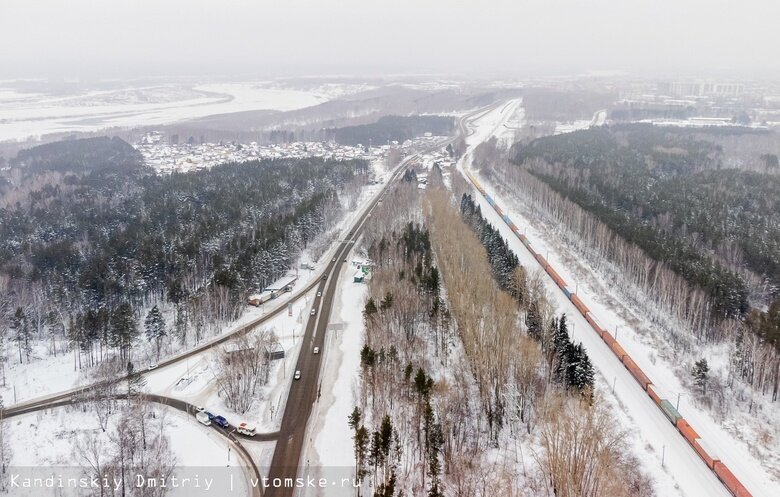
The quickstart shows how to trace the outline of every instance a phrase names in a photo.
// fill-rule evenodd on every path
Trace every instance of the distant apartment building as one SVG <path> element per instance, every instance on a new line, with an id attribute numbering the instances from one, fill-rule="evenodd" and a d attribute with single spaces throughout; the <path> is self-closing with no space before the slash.
<path id="1" fill-rule="evenodd" d="M 658 87 L 661 92 L 672 96 L 681 97 L 736 97 L 741 95 L 744 89 L 744 85 L 740 83 L 724 83 L 708 81 L 676 81 L 663 83 Z"/>

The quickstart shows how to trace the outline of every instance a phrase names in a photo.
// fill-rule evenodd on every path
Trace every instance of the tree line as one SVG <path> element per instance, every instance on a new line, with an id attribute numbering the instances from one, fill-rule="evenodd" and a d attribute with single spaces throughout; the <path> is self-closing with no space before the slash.
<path id="1" fill-rule="evenodd" d="M 364 161 L 339 161 L 311 158 L 254 161 L 240 164 L 229 164 L 197 172 L 157 176 L 148 168 L 121 169 L 100 167 L 84 172 L 50 172 L 42 176 L 31 168 L 9 194 L 21 200 L 0 209 L 0 323 L 3 337 L 16 343 L 21 361 L 29 361 L 36 341 L 47 345 L 50 355 L 74 351 L 74 367 L 90 366 L 115 355 L 125 363 L 129 362 L 133 345 L 144 335 L 158 353 L 172 350 L 173 343 L 196 343 L 239 316 L 247 297 L 285 274 L 305 246 L 331 226 L 341 208 L 339 194 L 349 182 L 363 181 L 367 166 Z M 89 149 L 82 160 L 89 161 L 104 148 Z"/>

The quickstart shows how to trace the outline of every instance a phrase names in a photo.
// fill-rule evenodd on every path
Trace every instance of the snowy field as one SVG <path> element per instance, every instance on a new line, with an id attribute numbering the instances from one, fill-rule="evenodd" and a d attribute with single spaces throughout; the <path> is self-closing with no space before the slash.
<path id="1" fill-rule="evenodd" d="M 256 110 L 288 111 L 316 105 L 340 96 L 364 89 L 363 85 L 323 84 L 308 90 L 297 89 L 266 81 L 198 84 L 194 85 L 163 85 L 85 92 L 66 96 L 18 91 L 10 82 L 0 83 L 0 141 L 18 141 L 53 133 L 97 131 L 104 128 L 167 124 L 211 115 Z"/>
<path id="2" fill-rule="evenodd" d="M 609 401 L 620 406 L 615 412 L 620 413 L 621 423 L 632 428 L 635 452 L 642 456 L 646 469 L 654 475 L 660 495 L 674 495 L 678 493 L 686 497 L 730 495 L 646 394 L 546 273 L 544 277 L 549 293 L 559 312 L 565 312 L 573 327 L 572 339 L 584 343 L 598 373 L 599 390 L 611 393 L 614 384 L 614 393 Z M 572 256 L 563 246 L 554 242 L 554 234 L 535 220 L 531 220 L 500 192 L 476 172 L 477 176 L 485 189 L 528 237 L 537 251 L 547 258 L 565 280 L 577 288 L 577 293 L 605 327 L 611 331 L 619 328 L 618 340 L 667 398 L 676 401 L 676 394 L 685 391 L 674 374 L 674 366 L 659 358 L 655 350 L 647 345 L 635 328 L 639 318 L 628 319 L 615 305 L 620 300 L 602 287 L 592 286 L 588 279 L 574 277 L 570 270 Z M 753 493 L 755 497 L 776 495 L 777 483 L 772 480 L 744 443 L 739 443 L 710 417 L 684 398 L 680 405 L 681 414 L 688 419 L 700 435 L 717 448 L 719 456 Z M 539 265 L 484 198 L 477 194 L 476 198 L 484 215 L 504 236 L 524 267 L 538 269 Z M 503 118 L 499 108 L 476 121 L 477 129 L 468 143 L 471 147 L 488 138 L 493 130 L 500 129 Z M 465 164 L 470 164 L 472 155 L 467 153 Z"/>
<path id="3" fill-rule="evenodd" d="M 67 478 L 81 477 L 88 469 L 83 459 L 82 440 L 86 435 L 97 435 L 98 443 L 109 446 L 116 427 L 110 424 L 106 433 L 102 432 L 93 412 L 84 412 L 79 408 L 57 408 L 51 410 L 17 417 L 7 421 L 7 432 L 12 452 L 11 464 L 8 470 L 8 478 L 15 474 L 20 475 L 16 482 L 22 485 L 25 478 L 42 477 L 53 477 L 55 483 L 63 478 L 65 489 L 43 488 L 9 488 L 9 494 L 18 497 L 68 496 L 84 495 L 83 490 L 74 492 L 68 487 Z M 215 431 L 196 422 L 194 418 L 174 409 L 156 406 L 156 416 L 164 416 L 165 435 L 169 438 L 171 451 L 175 459 L 175 474 L 179 479 L 190 478 L 190 483 L 173 488 L 171 484 L 168 497 L 186 497 L 200 495 L 227 495 L 244 496 L 248 495 L 250 473 L 232 449 L 229 461 L 227 440 Z M 135 476 L 127 480 L 130 484 L 137 485 L 140 480 Z"/>

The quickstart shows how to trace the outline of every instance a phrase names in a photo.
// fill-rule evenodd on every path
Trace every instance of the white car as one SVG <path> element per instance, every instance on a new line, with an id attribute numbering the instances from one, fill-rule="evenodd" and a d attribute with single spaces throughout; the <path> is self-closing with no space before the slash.
<path id="1" fill-rule="evenodd" d="M 208 414 L 203 411 L 196 413 L 196 417 L 197 421 L 206 426 L 210 426 L 211 425 L 211 421 L 209 418 Z"/>
<path id="2" fill-rule="evenodd" d="M 319 347 L 314 347 L 313 352 L 313 354 L 319 354 L 320 350 Z"/>
<path id="3" fill-rule="evenodd" d="M 323 292 L 319 291 L 317 293 L 317 297 L 321 297 L 322 293 Z"/>
<path id="4" fill-rule="evenodd" d="M 312 309 L 310 314 L 313 316 L 314 314 L 315 316 L 316 310 L 316 309 Z"/>
<path id="5" fill-rule="evenodd" d="M 333 257 L 332 262 L 336 262 L 336 258 L 334 258 Z"/>
<path id="6" fill-rule="evenodd" d="M 256 429 L 254 425 L 250 425 L 246 423 L 240 423 L 236 430 L 239 433 L 253 438 L 256 434 Z"/>
<path id="7" fill-rule="evenodd" d="M 300 370 L 296 370 L 294 376 L 294 378 L 295 380 L 299 380 L 301 378 L 301 374 Z"/>
<path id="8" fill-rule="evenodd" d="M 151 364 L 148 368 L 149 371 L 156 369 L 159 366 L 156 364 Z"/>

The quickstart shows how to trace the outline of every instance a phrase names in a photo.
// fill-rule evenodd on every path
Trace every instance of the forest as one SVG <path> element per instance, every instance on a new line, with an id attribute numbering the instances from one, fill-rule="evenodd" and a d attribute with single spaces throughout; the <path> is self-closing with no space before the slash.
<path id="1" fill-rule="evenodd" d="M 520 496 L 547 495 L 596 497 L 606 488 L 609 495 L 653 496 L 653 489 L 626 446 L 626 435 L 594 392 L 593 369 L 581 346 L 572 342 L 565 316 L 556 316 L 537 273 L 525 273 L 470 199 L 446 191 L 439 168 L 431 169 L 427 190 L 419 190 L 414 183 L 401 181 L 372 216 L 362 243 L 375 265 L 364 309 L 365 341 L 360 354 L 360 386 L 356 405 L 346 421 L 351 429 L 357 474 L 365 483 L 363 496 L 425 495 Z M 524 461 L 530 452 L 534 459 Z"/>
<path id="2" fill-rule="evenodd" d="M 780 180 L 777 175 L 723 168 L 717 144 L 681 131 L 669 131 L 649 125 L 620 125 L 593 129 L 536 140 L 526 145 L 515 145 L 512 159 L 554 190 L 594 215 L 625 240 L 638 246 L 651 258 L 662 261 L 691 284 L 704 290 L 713 301 L 712 312 L 716 318 L 742 318 L 751 310 L 751 303 L 760 306 L 777 298 L 780 281 L 780 201 L 777 196 Z M 759 329 L 769 343 L 779 344 L 780 330 L 769 330 L 765 326 Z"/>
<path id="3" fill-rule="evenodd" d="M 335 211 L 340 211 L 339 192 L 348 183 L 365 175 L 368 165 L 362 161 L 334 161 L 314 158 L 268 160 L 231 164 L 191 173 L 159 176 L 146 167 L 127 168 L 99 167 L 83 173 L 65 172 L 51 157 L 43 159 L 54 172 L 43 175 L 30 171 L 8 195 L 16 200 L 0 210 L 0 330 L 17 346 L 20 362 L 29 362 L 35 340 L 50 340 L 49 354 L 66 349 L 56 341 L 74 344 L 80 366 L 99 363 L 111 349 L 127 360 L 145 317 L 147 340 L 159 342 L 162 334 L 180 343 L 199 342 L 207 331 L 234 320 L 241 313 L 247 293 L 258 291 L 287 272 L 300 252 L 317 234 L 329 228 Z M 105 139 L 75 146 L 65 160 L 69 164 L 112 164 L 113 149 L 104 149 Z M 151 315 L 158 304 L 175 308 L 175 325 L 167 331 L 158 314 Z M 27 153 L 28 157 L 46 157 L 45 151 Z"/>
<path id="4" fill-rule="evenodd" d="M 376 146 L 384 145 L 390 142 L 395 141 L 402 143 L 406 140 L 421 136 L 428 131 L 435 136 L 447 136 L 451 134 L 455 125 L 454 118 L 447 116 L 425 115 L 401 116 L 382 116 L 376 123 L 342 127 L 327 130 L 329 135 L 337 142 L 343 145 L 355 146 L 360 144 L 366 146 L 370 143 Z"/>

